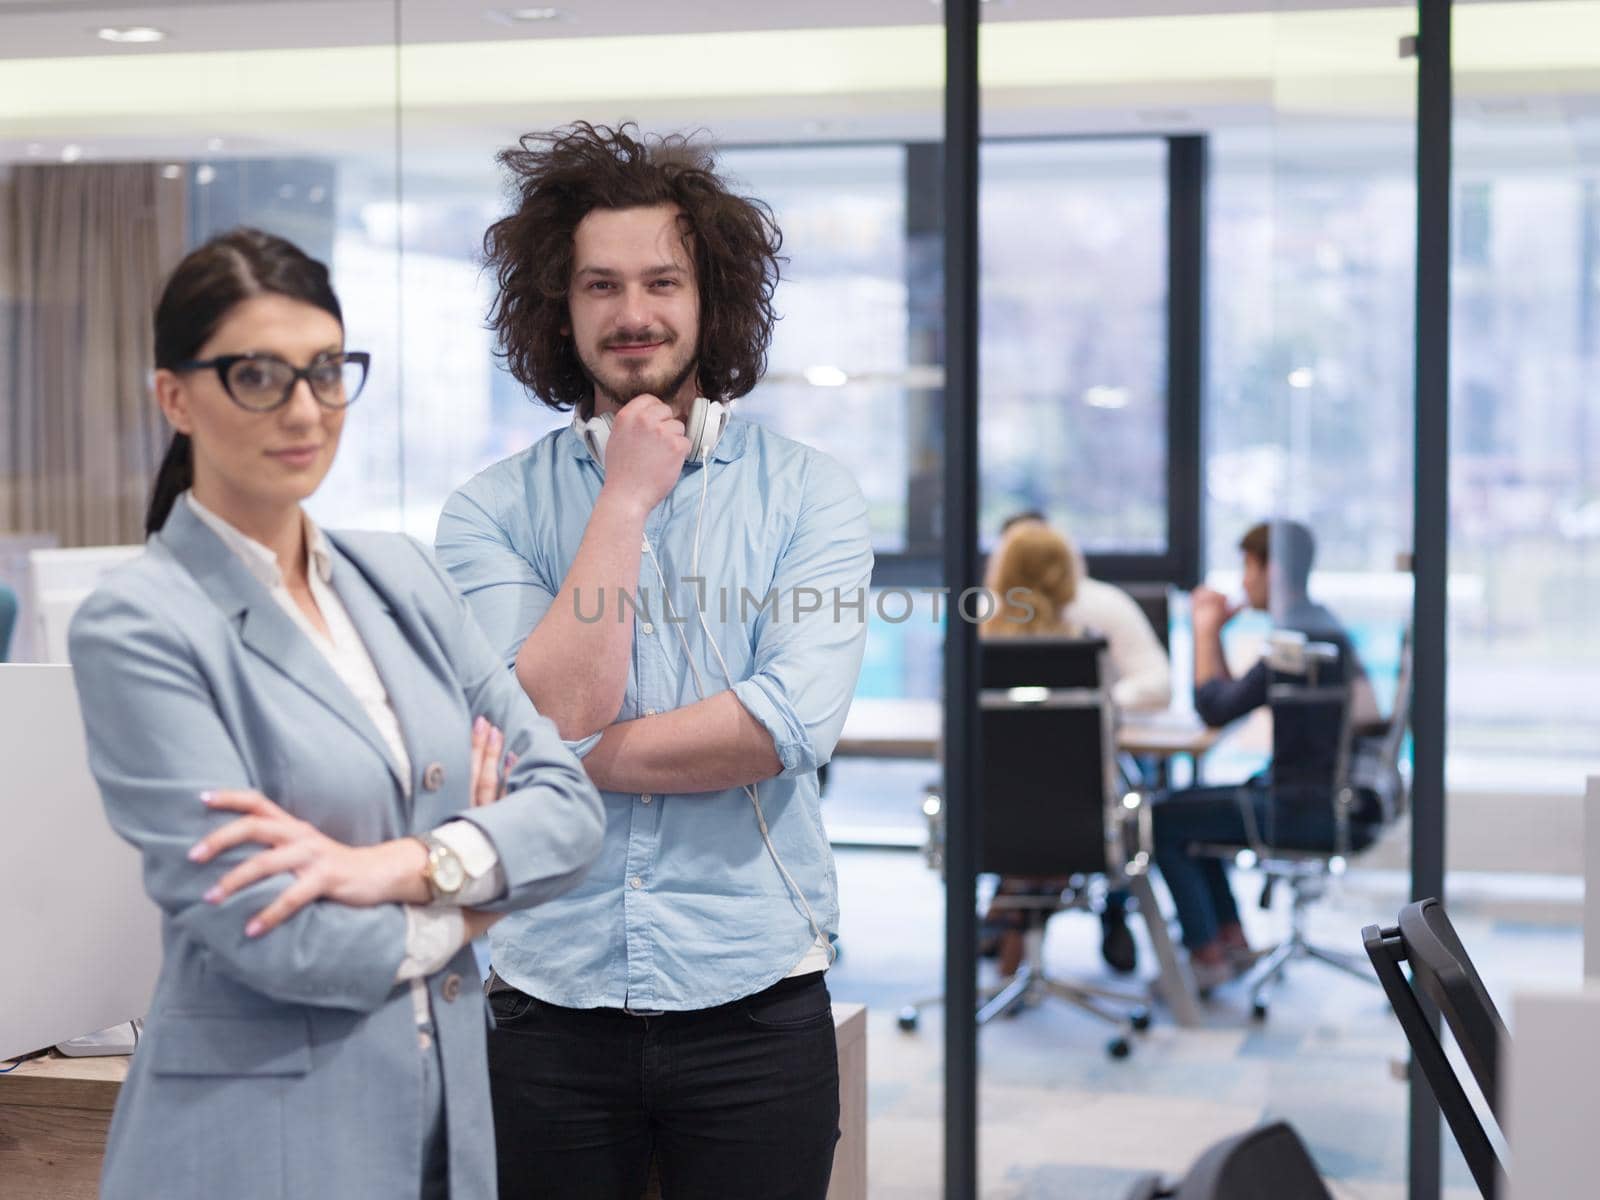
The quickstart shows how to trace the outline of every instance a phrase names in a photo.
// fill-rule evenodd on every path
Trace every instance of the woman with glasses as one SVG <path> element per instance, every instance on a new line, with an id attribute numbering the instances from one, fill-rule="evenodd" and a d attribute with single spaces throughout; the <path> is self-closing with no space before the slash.
<path id="1" fill-rule="evenodd" d="M 145 887 L 163 911 L 164 961 L 143 1034 L 111 1126 L 101 1195 L 109 1200 L 170 1196 L 397 1198 L 493 1197 L 495 1162 L 485 1050 L 487 1016 L 470 942 L 502 913 L 542 902 L 576 883 L 599 848 L 602 818 L 598 796 L 578 763 L 497 658 L 429 553 L 404 535 L 321 531 L 301 509 L 333 463 L 349 404 L 361 393 L 369 356 L 346 348 L 341 313 L 325 268 L 282 239 L 241 229 L 202 245 L 176 268 L 155 315 L 156 397 L 175 434 L 154 488 L 146 553 L 108 578 L 75 616 L 69 642 L 93 768 L 113 827 L 143 854 Z"/>

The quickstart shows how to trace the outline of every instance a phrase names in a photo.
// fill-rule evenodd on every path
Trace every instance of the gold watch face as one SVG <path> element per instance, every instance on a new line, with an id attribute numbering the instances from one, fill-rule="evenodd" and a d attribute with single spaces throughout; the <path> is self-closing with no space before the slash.
<path id="1" fill-rule="evenodd" d="M 436 845 L 429 848 L 429 872 L 433 885 L 440 893 L 448 895 L 459 891 L 465 881 L 465 873 L 457 856 L 447 848 Z"/>

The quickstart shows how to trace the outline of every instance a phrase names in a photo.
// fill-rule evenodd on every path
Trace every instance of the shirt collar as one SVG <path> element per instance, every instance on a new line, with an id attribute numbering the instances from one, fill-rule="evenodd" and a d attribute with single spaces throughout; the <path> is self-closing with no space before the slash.
<path id="1" fill-rule="evenodd" d="M 232 550 L 257 580 L 269 590 L 282 584 L 283 576 L 275 553 L 268 547 L 245 534 L 201 503 L 190 490 L 184 493 L 184 498 L 196 516 Z M 326 538 L 309 516 L 301 511 L 311 568 L 323 583 L 330 583 L 332 572 L 332 557 Z"/>

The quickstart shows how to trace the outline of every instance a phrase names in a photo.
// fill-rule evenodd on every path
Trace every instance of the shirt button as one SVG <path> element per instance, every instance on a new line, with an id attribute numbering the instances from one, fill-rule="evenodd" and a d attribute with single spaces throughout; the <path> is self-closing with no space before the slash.
<path id="1" fill-rule="evenodd" d="M 654 630 L 653 624 L 649 622 L 645 622 L 641 627 L 643 633 L 648 635 L 653 634 Z"/>
<path id="2" fill-rule="evenodd" d="M 459 974 L 451 973 L 441 983 L 441 996 L 448 1003 L 454 1002 L 460 996 L 462 985 L 462 979 Z"/>
<path id="3" fill-rule="evenodd" d="M 647 805 L 651 803 L 653 798 L 652 794 L 641 794 L 641 802 Z"/>
<path id="4" fill-rule="evenodd" d="M 630 881 L 630 886 L 634 889 L 639 889 L 643 887 L 643 881 L 641 877 L 635 876 Z"/>
<path id="5" fill-rule="evenodd" d="M 428 765 L 425 769 L 422 776 L 422 785 L 425 791 L 431 792 L 438 791 L 444 780 L 444 769 L 440 763 L 435 762 Z"/>

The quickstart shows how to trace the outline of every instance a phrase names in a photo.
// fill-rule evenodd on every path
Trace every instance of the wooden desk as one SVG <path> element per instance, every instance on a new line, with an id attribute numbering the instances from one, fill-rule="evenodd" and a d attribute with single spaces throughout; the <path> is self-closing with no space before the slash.
<path id="1" fill-rule="evenodd" d="M 113 1107 L 128 1065 L 127 1057 L 71 1058 L 51 1056 L 21 1063 L 14 1071 L 0 1076 L 0 1179 L 4 1179 L 6 1200 L 96 1200 L 104 1146 Z"/>
<path id="2" fill-rule="evenodd" d="M 851 705 L 834 757 L 937 759 L 942 736 L 943 704 L 934 700 L 860 699 Z M 1170 712 L 1124 714 L 1118 726 L 1118 749 L 1131 753 L 1163 758 L 1204 753 L 1214 746 L 1222 731 L 1208 728 L 1190 713 Z"/>
<path id="3" fill-rule="evenodd" d="M 5 1181 L 5 1200 L 96 1200 L 106 1137 L 114 1104 L 130 1059 L 123 1057 L 73 1059 L 53 1056 L 27 1061 L 0 1078 L 0 1179 Z M 840 1079 L 840 1130 L 828 1200 L 867 1200 L 867 1079 L 866 1008 L 859 1004 L 834 1004 Z M 653 1185 L 645 1200 L 660 1195 Z"/>

